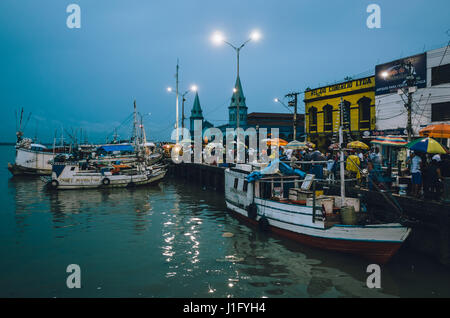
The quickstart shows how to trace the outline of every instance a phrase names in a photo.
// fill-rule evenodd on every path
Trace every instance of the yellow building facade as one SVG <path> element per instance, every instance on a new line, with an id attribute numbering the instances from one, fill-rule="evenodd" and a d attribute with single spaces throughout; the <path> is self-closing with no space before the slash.
<path id="1" fill-rule="evenodd" d="M 304 101 L 305 105 L 306 121 L 305 125 L 308 140 L 314 143 L 322 150 L 326 150 L 331 143 L 333 135 L 337 135 L 340 124 L 340 111 L 341 97 L 343 100 L 343 121 L 344 131 L 350 132 L 353 139 L 357 140 L 361 139 L 365 131 L 368 132 L 375 129 L 375 78 L 372 76 L 309 90 L 305 91 L 305 96 Z"/>

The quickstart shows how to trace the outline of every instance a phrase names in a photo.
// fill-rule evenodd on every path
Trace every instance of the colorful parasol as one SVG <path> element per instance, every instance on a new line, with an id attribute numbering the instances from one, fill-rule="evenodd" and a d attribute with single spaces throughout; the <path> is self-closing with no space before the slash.
<path id="1" fill-rule="evenodd" d="M 305 148 L 305 144 L 296 140 L 290 142 L 283 148 L 288 149 L 292 149 L 296 150 Z"/>
<path id="2" fill-rule="evenodd" d="M 271 139 L 267 139 L 266 141 L 268 145 L 281 146 L 285 146 L 289 143 L 288 142 L 280 138 L 273 138 Z"/>
<path id="3" fill-rule="evenodd" d="M 421 138 L 413 141 L 406 145 L 407 148 L 414 151 L 427 153 L 434 154 L 446 154 L 447 150 L 438 142 L 432 138 L 430 137 L 424 137 L 426 138 Z"/>
<path id="4" fill-rule="evenodd" d="M 419 133 L 420 136 L 430 137 L 439 138 L 450 138 L 450 124 L 434 124 L 426 127 L 420 130 Z"/>
<path id="5" fill-rule="evenodd" d="M 339 147 L 339 143 L 335 143 L 331 144 L 328 148 L 330 150 L 339 150 L 340 146 Z"/>
<path id="6" fill-rule="evenodd" d="M 347 144 L 348 149 L 349 148 L 354 149 L 363 149 L 368 150 L 369 148 L 370 147 L 366 144 L 360 141 L 353 141 Z"/>
<path id="7" fill-rule="evenodd" d="M 394 136 L 380 136 L 370 142 L 374 144 L 383 145 L 397 147 L 405 146 L 407 143 L 407 141 L 402 138 Z"/>
<path id="8" fill-rule="evenodd" d="M 315 144 L 311 142 L 307 141 L 303 141 L 305 142 L 298 142 L 297 146 L 299 147 L 298 149 L 315 148 Z"/>

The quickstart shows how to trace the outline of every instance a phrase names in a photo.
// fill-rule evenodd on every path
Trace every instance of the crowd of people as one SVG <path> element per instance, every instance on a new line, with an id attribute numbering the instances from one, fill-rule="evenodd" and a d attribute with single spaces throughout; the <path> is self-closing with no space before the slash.
<path id="1" fill-rule="evenodd" d="M 392 162 L 388 159 L 382 157 L 379 146 L 367 150 L 357 149 L 345 149 L 344 156 L 345 178 L 353 185 L 366 187 L 370 190 L 390 190 L 393 182 L 392 171 L 396 168 L 399 177 L 410 178 L 411 182 L 402 181 L 410 184 L 410 194 L 415 197 L 433 200 L 439 200 L 443 190 L 443 178 L 450 178 L 450 155 L 428 154 L 410 151 L 409 157 L 405 160 L 406 168 L 402 168 L 401 162 Z M 279 149 L 279 157 L 281 161 L 289 163 L 292 168 L 314 175 L 316 180 L 335 180 L 339 178 L 340 171 L 339 166 L 339 151 L 330 151 L 324 153 L 317 149 L 310 148 L 302 149 L 285 149 L 282 145 Z M 227 157 L 237 159 L 238 154 L 234 146 L 227 149 L 223 147 L 223 160 L 213 161 L 213 165 L 229 166 Z M 255 155 L 255 150 L 245 146 L 245 163 Z M 270 146 L 264 154 L 271 160 L 276 157 Z M 192 157 L 194 152 L 190 149 Z M 170 147 L 165 150 L 170 152 Z M 211 152 L 214 156 L 215 149 Z"/>
<path id="2" fill-rule="evenodd" d="M 406 160 L 406 168 L 397 172 L 400 177 L 406 177 L 410 176 L 410 191 L 411 195 L 420 198 L 435 200 L 439 200 L 442 194 L 443 188 L 443 178 L 450 178 L 450 155 L 446 155 L 418 153 L 411 151 L 409 156 Z M 393 181 L 392 174 L 392 167 L 402 167 L 396 162 L 390 163 L 391 168 L 383 170 L 382 165 L 383 160 L 378 146 L 369 150 L 349 149 L 344 152 L 345 172 L 347 178 L 355 181 L 353 185 L 366 186 L 371 190 L 376 189 L 389 190 Z M 285 150 L 281 148 L 280 157 L 290 162 L 292 168 L 299 169 L 310 174 L 314 174 L 316 179 L 336 179 L 339 173 L 339 152 L 333 152 L 323 153 L 318 150 L 309 149 L 295 150 L 289 149 Z"/>
<path id="3" fill-rule="evenodd" d="M 433 200 L 439 200 L 442 194 L 443 188 L 443 178 L 447 178 L 450 177 L 450 158 L 448 154 L 443 155 L 435 154 L 434 155 L 430 154 L 417 153 L 411 152 L 411 156 L 407 159 L 407 163 L 409 166 L 409 171 L 411 175 L 411 181 L 412 189 L 411 194 L 416 197 Z"/>

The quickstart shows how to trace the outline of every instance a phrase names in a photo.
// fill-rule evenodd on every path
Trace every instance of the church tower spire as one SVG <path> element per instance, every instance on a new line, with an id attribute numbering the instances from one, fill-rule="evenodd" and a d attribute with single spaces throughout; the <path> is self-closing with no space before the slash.
<path id="1" fill-rule="evenodd" d="M 233 127 L 237 127 L 237 106 L 239 103 L 239 109 L 240 117 L 239 121 L 240 123 L 240 127 L 244 128 L 247 124 L 247 112 L 246 99 L 243 92 L 241 81 L 238 75 L 235 85 L 231 99 L 231 103 L 229 107 L 229 125 Z"/>
<path id="2" fill-rule="evenodd" d="M 196 93 L 193 106 L 191 111 L 190 122 L 190 128 L 191 136 L 193 136 L 194 128 L 194 121 L 197 120 L 201 120 L 203 124 L 204 119 L 200 103 L 198 93 L 197 91 Z"/>

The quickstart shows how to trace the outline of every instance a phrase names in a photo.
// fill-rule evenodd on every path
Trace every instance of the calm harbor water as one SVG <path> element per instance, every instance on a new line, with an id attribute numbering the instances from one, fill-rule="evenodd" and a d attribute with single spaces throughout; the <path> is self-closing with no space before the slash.
<path id="1" fill-rule="evenodd" d="M 14 146 L 0 146 L 0 297 L 450 297 L 450 270 L 425 257 L 403 248 L 381 272 L 381 289 L 370 289 L 366 287 L 368 261 L 358 257 L 307 248 L 285 239 L 261 233 L 227 214 L 222 194 L 195 185 L 168 178 L 157 186 L 132 189 L 94 190 L 50 192 L 45 190 L 39 178 L 11 178 L 6 163 L 14 161 Z M 66 285 L 68 264 L 78 264 L 81 269 L 81 289 L 68 289 Z M 224 232 L 232 233 L 233 237 L 223 237 Z"/>

